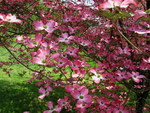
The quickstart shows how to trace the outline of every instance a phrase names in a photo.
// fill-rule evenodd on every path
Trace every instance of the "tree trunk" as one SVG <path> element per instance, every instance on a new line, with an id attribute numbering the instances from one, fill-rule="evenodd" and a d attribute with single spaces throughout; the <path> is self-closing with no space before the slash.
<path id="1" fill-rule="evenodd" d="M 142 93 L 136 93 L 137 102 L 136 103 L 136 113 L 144 113 L 143 110 L 145 103 L 147 96 L 148 98 L 149 91 L 146 91 Z"/>
<path id="2" fill-rule="evenodd" d="M 148 10 L 150 7 L 150 0 L 147 0 L 147 3 L 146 4 Z"/>

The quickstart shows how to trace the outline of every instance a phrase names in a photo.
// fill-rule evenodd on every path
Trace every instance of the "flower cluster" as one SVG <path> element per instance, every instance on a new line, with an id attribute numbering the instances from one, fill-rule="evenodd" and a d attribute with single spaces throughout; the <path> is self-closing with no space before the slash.
<path id="1" fill-rule="evenodd" d="M 143 94 L 149 90 L 149 81 L 150 59 L 149 55 L 150 51 L 150 46 L 148 40 L 150 31 L 149 16 L 149 10 L 145 11 L 144 4 L 141 8 L 142 3 L 135 0 L 93 0 L 88 6 L 86 0 L 69 0 L 65 1 L 59 0 L 52 1 L 48 0 L 27 0 L 27 4 L 25 0 L 7 0 L 5 1 L 0 1 L 0 6 L 3 6 L 3 10 L 1 10 L 0 17 L 0 42 L 14 41 L 12 37 L 16 37 L 16 42 L 20 45 L 18 49 L 12 46 L 10 46 L 14 52 L 18 50 L 20 53 L 19 58 L 15 57 L 15 59 L 29 70 L 33 71 L 33 77 L 27 82 L 31 82 L 34 80 L 39 80 L 36 84 L 39 88 L 39 99 L 44 99 L 54 94 L 58 89 L 63 92 L 57 92 L 59 97 L 57 99 L 48 101 L 47 105 L 49 109 L 44 111 L 44 113 L 49 113 L 74 110 L 79 113 L 133 113 L 138 110 L 138 103 L 142 100 L 137 97 L 136 101 L 138 101 L 136 105 L 131 106 L 131 102 L 135 103 L 130 95 L 130 91 L 131 91 L 138 95 Z M 12 9 L 13 5 L 17 8 Z M 33 68 L 29 67 L 32 63 Z M 3 71 L 7 72 L 7 68 Z M 144 99 L 146 97 L 139 97 Z M 8 51 L 10 49 L 6 47 Z"/>

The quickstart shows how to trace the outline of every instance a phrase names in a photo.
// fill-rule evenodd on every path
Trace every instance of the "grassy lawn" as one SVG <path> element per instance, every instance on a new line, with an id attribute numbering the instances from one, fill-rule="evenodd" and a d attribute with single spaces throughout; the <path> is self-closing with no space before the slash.
<path id="1" fill-rule="evenodd" d="M 0 113 L 22 113 L 25 111 L 30 111 L 30 113 L 42 113 L 43 111 L 48 109 L 46 103 L 51 100 L 52 101 L 56 102 L 58 98 L 63 98 L 64 96 L 64 89 L 62 88 L 55 88 L 50 94 L 50 96 L 46 97 L 42 100 L 37 97 L 40 95 L 38 92 L 39 87 L 35 86 L 36 81 L 35 81 L 31 83 L 27 83 L 27 79 L 28 80 L 32 77 L 32 73 L 20 64 L 12 64 L 14 65 L 0 66 Z M 5 48 L 0 47 L 0 52 L 1 50 L 0 57 L 0 61 L 11 61 L 8 59 L 10 54 L 5 50 Z M 7 67 L 8 71 L 11 67 L 13 70 L 9 73 L 11 74 L 7 74 L 2 70 Z M 74 113 L 73 111 L 69 111 L 69 112 L 64 109 L 60 112 L 65 113 Z M 24 71 L 26 71 L 25 75 L 21 73 Z M 60 92 L 62 93 L 57 93 Z"/>
<path id="2" fill-rule="evenodd" d="M 23 83 L 23 79 L 26 80 L 23 78 L 19 79 L 19 77 L 14 78 L 10 78 L 4 77 L 5 78 L 0 78 L 0 101 L 1 99 L 0 106 L 0 113 L 22 113 L 24 111 L 30 111 L 32 113 L 41 113 L 40 111 L 44 110 L 44 100 L 43 103 L 39 101 L 42 101 L 37 98 L 38 94 L 39 95 L 38 93 L 34 93 L 38 91 L 37 87 L 34 86 L 34 84 L 31 84 Z"/>
<path id="3" fill-rule="evenodd" d="M 27 83 L 26 81 L 30 79 L 32 76 L 30 72 L 22 66 L 20 64 L 17 64 L 13 65 L 9 65 L 1 67 L 0 68 L 0 113 L 22 113 L 25 111 L 30 111 L 30 113 L 40 113 L 48 108 L 45 105 L 46 102 L 43 100 L 38 99 L 38 97 L 40 94 L 38 92 L 38 87 L 34 85 L 36 84 L 34 83 Z M 4 48 L 0 47 L 0 52 L 1 50 L 0 57 L 0 61 L 7 61 L 8 59 L 9 54 Z M 2 71 L 4 67 L 5 68 L 9 69 L 10 68 L 14 68 L 13 69 L 9 75 Z M 21 74 L 23 70 L 28 72 L 25 75 Z"/>

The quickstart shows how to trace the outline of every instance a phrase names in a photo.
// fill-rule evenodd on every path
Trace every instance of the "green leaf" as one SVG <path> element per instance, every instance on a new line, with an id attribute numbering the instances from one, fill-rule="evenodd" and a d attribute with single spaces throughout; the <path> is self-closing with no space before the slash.
<path id="1" fill-rule="evenodd" d="M 120 10 L 119 13 L 120 17 L 131 17 L 131 13 L 123 11 L 121 12 Z"/>
<path id="2" fill-rule="evenodd" d="M 34 15 L 32 15 L 31 18 L 33 20 L 38 20 L 38 16 Z"/>
<path id="3" fill-rule="evenodd" d="M 115 12 L 109 11 L 104 11 L 100 10 L 98 14 L 106 17 L 112 20 L 116 20 L 120 18 L 128 18 L 132 16 L 133 15 L 129 12 L 116 10 Z"/>
<path id="4" fill-rule="evenodd" d="M 150 23 L 149 19 L 150 21 L 150 17 L 143 17 L 145 16 L 141 17 L 136 20 L 136 24 L 137 24 L 141 21 L 146 21 Z"/>
<path id="5" fill-rule="evenodd" d="M 150 9 L 145 11 L 146 13 L 150 13 Z"/>
<path id="6" fill-rule="evenodd" d="M 108 18 L 112 18 L 113 13 L 110 11 L 104 11 L 100 10 L 99 12 L 99 16 L 100 15 L 104 16 Z"/>

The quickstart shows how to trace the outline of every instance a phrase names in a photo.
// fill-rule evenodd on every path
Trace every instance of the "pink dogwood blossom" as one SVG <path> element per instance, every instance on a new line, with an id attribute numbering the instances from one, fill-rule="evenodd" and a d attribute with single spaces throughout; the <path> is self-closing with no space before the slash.
<path id="1" fill-rule="evenodd" d="M 91 103 L 89 103 L 78 101 L 76 104 L 76 108 L 80 110 L 78 111 L 81 113 L 86 113 L 86 108 L 90 107 L 91 105 Z"/>
<path id="2" fill-rule="evenodd" d="M 132 77 L 133 80 L 138 83 L 142 81 L 143 80 L 141 79 L 146 77 L 143 75 L 139 75 L 139 72 L 131 72 L 133 73 L 128 73 L 129 76 Z"/>
<path id="3" fill-rule="evenodd" d="M 88 89 L 84 88 L 82 88 L 81 91 L 75 90 L 72 92 L 71 91 L 72 96 L 76 99 L 78 99 L 78 101 L 83 102 L 89 103 L 93 100 L 92 99 L 91 95 L 88 95 Z"/>
<path id="4" fill-rule="evenodd" d="M 11 14 L 12 13 L 6 14 L 8 15 L 2 14 L 0 12 L 0 17 L 1 21 L 0 22 L 4 22 L 17 23 L 21 23 L 23 21 L 21 20 L 16 18 L 16 16 Z"/>
<path id="5" fill-rule="evenodd" d="M 126 8 L 131 4 L 135 5 L 136 6 L 137 6 L 137 2 L 136 4 L 135 0 L 108 0 L 108 1 L 101 4 L 100 4 L 99 8 L 113 8 L 117 7 Z"/>
<path id="6" fill-rule="evenodd" d="M 75 84 L 72 86 L 67 85 L 66 88 L 65 86 L 66 92 L 70 93 L 74 91 L 74 90 L 78 90 L 79 91 L 83 89 L 84 87 L 85 89 L 85 86 L 81 86 L 77 84 Z"/>
<path id="7" fill-rule="evenodd" d="M 93 81 L 98 84 L 99 82 L 100 84 L 100 80 L 105 80 L 105 79 L 102 74 L 99 74 L 102 73 L 103 71 L 104 70 L 99 71 L 99 73 L 95 70 L 95 69 L 91 69 L 88 71 L 94 74 L 94 76 L 92 76 Z"/>
<path id="8" fill-rule="evenodd" d="M 49 96 L 49 92 L 53 90 L 52 89 L 49 85 L 45 85 L 45 87 L 41 87 L 39 90 L 39 94 L 40 92 L 41 94 L 38 98 L 42 99 L 46 96 Z"/>
<path id="9" fill-rule="evenodd" d="M 67 46 L 67 51 L 65 53 L 71 56 L 77 57 L 75 56 L 77 56 L 77 52 L 80 50 L 77 48 L 72 47 L 74 46 L 69 46 L 68 48 Z"/>
<path id="10" fill-rule="evenodd" d="M 32 62 L 38 64 L 42 65 L 46 65 L 46 61 L 50 52 L 51 51 L 47 48 L 41 48 L 43 49 L 38 49 L 37 54 L 36 52 L 37 56 L 32 58 Z"/>
<path id="11" fill-rule="evenodd" d="M 55 112 L 59 113 L 60 112 L 62 108 L 59 106 L 54 107 L 53 102 L 49 101 L 47 104 L 48 108 L 50 109 L 43 112 L 44 113 L 51 113 Z"/>
<path id="12" fill-rule="evenodd" d="M 63 43 L 69 44 L 74 37 L 72 36 L 70 36 L 66 33 L 62 33 L 60 38 L 58 38 L 59 43 L 60 42 L 65 42 Z"/>
<path id="13" fill-rule="evenodd" d="M 66 96 L 62 99 L 58 99 L 57 103 L 61 106 L 64 107 L 65 105 L 65 107 L 69 106 L 69 104 L 68 97 Z"/>
<path id="14" fill-rule="evenodd" d="M 35 38 L 34 40 L 28 40 L 28 45 L 31 49 L 32 48 L 36 46 L 39 46 L 41 44 L 42 38 L 42 34 L 40 33 L 36 33 Z"/>
<path id="15" fill-rule="evenodd" d="M 53 20 L 49 20 L 45 25 L 42 21 L 34 21 L 34 23 L 33 23 L 35 27 L 35 30 L 38 30 L 36 31 L 40 30 L 44 30 L 48 32 L 48 33 L 52 33 L 53 31 L 57 29 L 58 25 L 58 23 Z"/>

